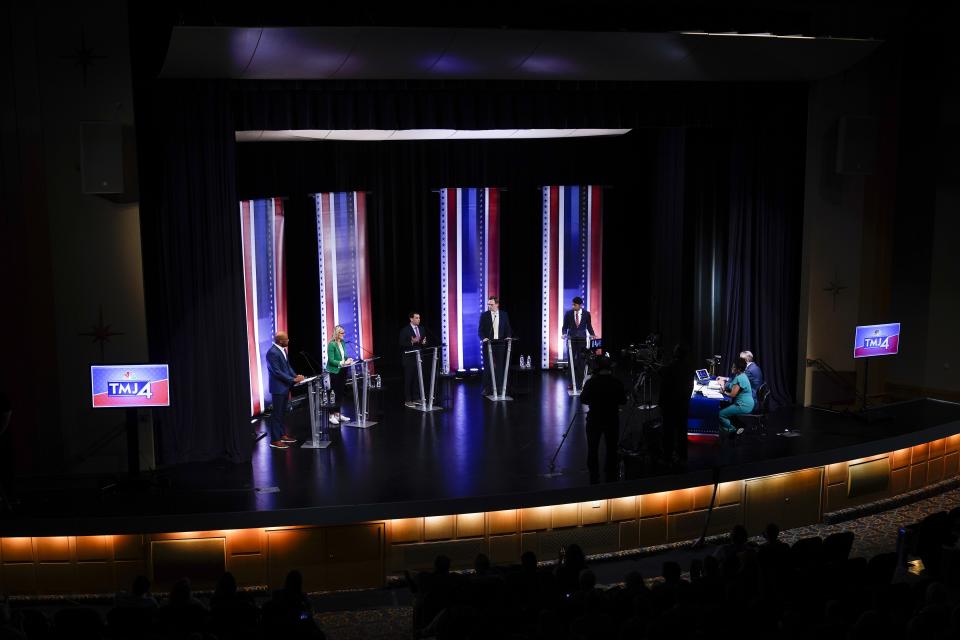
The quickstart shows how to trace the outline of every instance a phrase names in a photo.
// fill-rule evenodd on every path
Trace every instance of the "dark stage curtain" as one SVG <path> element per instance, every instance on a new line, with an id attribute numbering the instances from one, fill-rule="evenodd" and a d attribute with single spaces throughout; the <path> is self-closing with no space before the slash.
<path id="1" fill-rule="evenodd" d="M 684 266 L 689 257 L 686 247 L 688 239 L 684 232 L 685 172 L 685 154 L 686 128 L 673 127 L 661 130 L 657 135 L 654 166 L 655 180 L 651 188 L 653 200 L 652 239 L 646 246 L 652 249 L 650 263 L 651 330 L 660 334 L 668 356 L 673 344 L 682 343 L 692 349 L 692 319 L 688 318 L 689 305 L 685 305 Z M 699 344 L 694 353 L 701 353 Z"/>
<path id="2" fill-rule="evenodd" d="M 722 354 L 724 371 L 729 371 L 733 359 L 743 350 L 753 351 L 777 404 L 793 403 L 796 385 L 799 281 L 802 240 L 802 200 L 804 157 L 804 109 L 800 106 L 764 119 L 752 127 L 687 130 L 684 195 L 684 298 L 679 319 L 697 355 Z"/>
<path id="3" fill-rule="evenodd" d="M 518 349 L 525 354 L 538 353 L 540 336 L 541 200 L 538 186 L 546 184 L 620 184 L 605 191 L 605 219 L 615 228 L 636 228 L 642 234 L 651 213 L 645 202 L 650 178 L 648 146 L 655 132 L 647 129 L 621 138 L 572 140 L 284 143 L 238 144 L 238 182 L 241 198 L 286 196 L 289 316 L 292 342 L 318 357 L 327 338 L 319 335 L 319 294 L 316 273 L 316 231 L 313 201 L 304 194 L 321 191 L 359 190 L 369 192 L 368 206 L 371 285 L 374 338 L 377 352 L 385 357 L 382 367 L 389 376 L 399 373 L 399 351 L 395 338 L 410 310 L 420 310 L 426 330 L 440 333 L 439 196 L 434 190 L 444 187 L 502 187 L 501 300 L 522 340 Z M 617 233 L 605 233 L 607 262 L 605 291 L 626 292 L 621 302 L 619 292 L 612 300 L 638 310 L 632 317 L 608 317 L 605 324 L 613 334 L 633 335 L 646 316 L 649 296 L 634 294 L 640 265 L 617 260 L 617 256 L 636 254 L 638 239 Z M 294 363 L 307 369 L 303 359 Z"/>
<path id="4" fill-rule="evenodd" d="M 728 226 L 721 303 L 723 310 L 723 351 L 728 367 L 741 350 L 747 349 L 753 352 L 776 402 L 791 402 L 795 393 L 798 350 L 798 327 L 799 269 L 802 245 L 802 198 L 797 197 L 801 191 L 805 156 L 797 151 L 804 144 L 804 135 L 797 135 L 797 128 L 787 131 L 772 123 L 768 126 L 730 132 L 734 141 L 729 173 L 730 189 L 728 216 L 722 223 Z"/>
<path id="5" fill-rule="evenodd" d="M 235 147 L 229 85 L 223 81 L 153 82 L 139 91 L 137 120 L 140 145 L 141 231 L 150 359 L 170 364 L 171 408 L 155 411 L 161 463 L 168 464 L 224 458 L 233 461 L 248 460 L 252 449 L 246 351 L 247 347 L 239 218 L 235 179 Z"/>
<path id="6" fill-rule="evenodd" d="M 374 336 L 386 371 L 397 368 L 396 333 L 411 308 L 423 312 L 425 325 L 439 332 L 438 203 L 434 189 L 455 186 L 502 187 L 502 300 L 522 338 L 521 353 L 536 353 L 540 337 L 540 185 L 597 183 L 605 186 L 605 334 L 612 351 L 663 327 L 692 344 L 695 355 L 753 349 L 782 399 L 791 396 L 795 354 L 796 292 L 800 219 L 805 87 L 797 85 L 655 85 L 608 83 L 330 83 L 163 81 L 148 78 L 136 85 L 140 160 L 142 236 L 151 358 L 171 364 L 173 408 L 158 413 L 163 463 L 218 458 L 245 460 L 251 451 L 238 198 L 287 196 L 289 327 L 295 349 L 319 355 L 327 337 L 318 335 L 315 220 L 310 192 L 369 190 L 370 233 Z M 303 128 L 574 127 L 581 126 L 636 127 L 628 136 L 592 139 L 357 143 L 234 143 L 234 130 Z M 777 135 L 770 122 L 789 132 Z"/>
<path id="7" fill-rule="evenodd" d="M 662 333 L 666 349 L 679 340 L 687 343 L 697 357 L 723 353 L 725 366 L 744 347 L 755 352 L 780 402 L 790 402 L 795 384 L 796 335 L 803 182 L 804 104 L 771 113 L 754 128 L 682 128 L 642 129 L 614 139 L 363 143 L 259 143 L 238 145 L 238 181 L 242 198 L 290 195 L 287 213 L 291 331 L 309 353 L 319 354 L 327 337 L 319 336 L 314 207 L 306 192 L 355 189 L 370 191 L 369 209 L 374 333 L 378 351 L 386 356 L 385 369 L 394 375 L 399 365 L 393 338 L 411 309 L 418 310 L 435 330 L 439 311 L 438 198 L 432 190 L 444 186 L 503 186 L 502 301 L 522 339 L 521 353 L 536 352 L 540 337 L 540 200 L 536 185 L 587 183 L 605 184 L 604 285 L 606 308 L 603 334 L 612 352 L 653 332 Z M 772 123 L 793 133 L 779 134 L 764 125 Z"/>

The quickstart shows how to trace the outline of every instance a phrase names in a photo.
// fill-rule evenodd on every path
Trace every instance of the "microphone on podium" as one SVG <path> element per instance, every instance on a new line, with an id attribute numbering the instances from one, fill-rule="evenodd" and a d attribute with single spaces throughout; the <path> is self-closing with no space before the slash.
<path id="1" fill-rule="evenodd" d="M 311 359 L 309 355 L 306 351 L 301 350 L 299 353 L 304 359 L 310 369 L 312 374 L 316 377 L 317 373 L 312 364 Z"/>
<path id="2" fill-rule="evenodd" d="M 360 350 L 372 356 L 375 355 L 373 352 L 365 348 L 357 342 L 350 340 L 342 340 L 346 344 L 354 344 L 357 348 L 358 358 L 362 359 L 359 353 Z"/>

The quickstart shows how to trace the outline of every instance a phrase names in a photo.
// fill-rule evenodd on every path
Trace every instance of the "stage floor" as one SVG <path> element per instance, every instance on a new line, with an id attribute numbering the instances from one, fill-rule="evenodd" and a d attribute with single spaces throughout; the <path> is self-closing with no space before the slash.
<path id="1" fill-rule="evenodd" d="M 960 432 L 960 404 L 920 399 L 883 408 L 869 421 L 818 409 L 785 407 L 772 412 L 767 437 L 748 435 L 735 444 L 706 436 L 689 440 L 687 468 L 669 469 L 642 456 L 630 460 L 624 480 L 591 485 L 586 468 L 586 440 L 579 400 L 568 396 L 566 379 L 556 372 L 523 372 L 513 393 L 514 401 L 495 403 L 481 397 L 479 379 L 443 382 L 440 395 L 446 410 L 427 414 L 402 407 L 397 384 L 372 393 L 376 425 L 367 429 L 344 427 L 331 429 L 334 444 L 327 449 L 270 449 L 265 437 L 256 442 L 251 463 L 236 465 L 219 462 L 184 465 L 161 471 L 156 485 L 142 490 L 103 488 L 103 478 L 44 479 L 17 487 L 20 503 L 15 514 L 0 518 L 0 535 L 45 535 L 174 531 L 353 522 L 374 519 L 476 512 L 632 495 L 772 474 L 883 453 Z M 290 419 L 293 436 L 309 437 L 304 409 Z M 551 459 L 569 425 L 573 425 L 556 461 L 556 474 L 549 473 Z M 775 434 L 789 428 L 797 437 Z"/>

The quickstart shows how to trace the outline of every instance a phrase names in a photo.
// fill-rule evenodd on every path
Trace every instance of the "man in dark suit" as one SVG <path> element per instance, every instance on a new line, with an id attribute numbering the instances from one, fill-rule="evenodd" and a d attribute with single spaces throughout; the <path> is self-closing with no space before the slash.
<path id="1" fill-rule="evenodd" d="M 275 335 L 274 342 L 266 355 L 269 377 L 269 391 L 272 397 L 272 411 L 267 423 L 270 436 L 270 447 L 278 449 L 287 449 L 290 442 L 296 442 L 296 439 L 285 434 L 283 419 L 287 411 L 290 388 L 294 385 L 304 380 L 304 376 L 296 374 L 289 362 L 287 350 L 289 343 L 287 332 L 281 331 Z"/>
<path id="2" fill-rule="evenodd" d="M 399 333 L 399 343 L 404 375 L 404 399 L 406 403 L 421 401 L 419 381 L 417 370 L 416 354 L 409 352 L 421 349 L 427 345 L 427 339 L 420 330 L 420 314 L 412 310 L 409 314 L 409 323 L 403 326 Z"/>
<path id="3" fill-rule="evenodd" d="M 502 385 L 506 346 L 500 341 L 513 336 L 508 314 L 500 309 L 498 296 L 490 296 L 487 301 L 488 310 L 481 314 L 478 329 L 478 335 L 482 342 L 483 357 L 487 358 L 487 343 L 492 341 L 493 363 L 486 363 L 483 394 L 490 395 L 494 392 L 492 377 L 495 369 L 497 385 Z"/>
<path id="4" fill-rule="evenodd" d="M 757 405 L 757 393 L 760 387 L 763 383 L 763 376 L 762 371 L 758 365 L 754 362 L 754 356 L 750 350 L 745 350 L 740 353 L 740 357 L 744 358 L 747 363 L 747 368 L 743 371 L 751 383 L 751 390 L 755 406 Z"/>
<path id="5" fill-rule="evenodd" d="M 586 347 L 586 341 L 588 337 L 594 337 L 595 333 L 591 321 L 591 315 L 589 311 L 582 308 L 583 302 L 582 298 L 578 296 L 572 299 L 572 309 L 565 312 L 562 329 L 562 334 L 569 338 L 568 348 L 573 354 L 573 366 L 576 373 L 577 384 L 582 387 L 584 380 L 584 354 Z M 568 388 L 572 390 L 572 383 Z"/>

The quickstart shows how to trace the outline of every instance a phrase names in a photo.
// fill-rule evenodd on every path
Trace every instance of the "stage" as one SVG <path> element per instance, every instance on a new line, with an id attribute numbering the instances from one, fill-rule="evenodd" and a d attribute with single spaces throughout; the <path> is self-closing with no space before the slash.
<path id="1" fill-rule="evenodd" d="M 590 484 L 586 467 L 586 441 L 579 399 L 567 395 L 567 379 L 557 372 L 528 371 L 516 378 L 512 402 L 495 403 L 481 397 L 479 378 L 444 381 L 439 388 L 443 411 L 425 414 L 403 407 L 399 397 L 399 381 L 372 392 L 371 408 L 378 424 L 367 429 L 332 428 L 333 445 L 327 449 L 270 449 L 264 437 L 256 442 L 251 463 L 236 465 L 219 462 L 183 465 L 144 475 L 155 482 L 142 488 L 108 486 L 104 478 L 48 478 L 19 482 L 17 512 L 0 520 L 0 535 L 70 535 L 137 532 L 188 531 L 298 525 L 322 525 L 459 513 L 473 513 L 637 495 L 771 475 L 891 452 L 960 433 L 960 404 L 925 399 L 892 405 L 870 412 L 870 419 L 810 408 L 779 408 L 770 414 L 767 436 L 748 434 L 734 444 L 711 437 L 690 438 L 687 469 L 668 469 L 641 456 L 626 466 L 628 476 L 617 482 Z M 290 418 L 292 435 L 306 439 L 309 435 L 303 407 Z M 571 422 L 573 427 L 556 460 L 555 474 L 549 473 L 550 461 Z M 797 434 L 793 438 L 777 434 L 785 429 Z M 250 423 L 251 439 L 261 425 Z M 343 411 L 353 417 L 352 404 Z"/>

